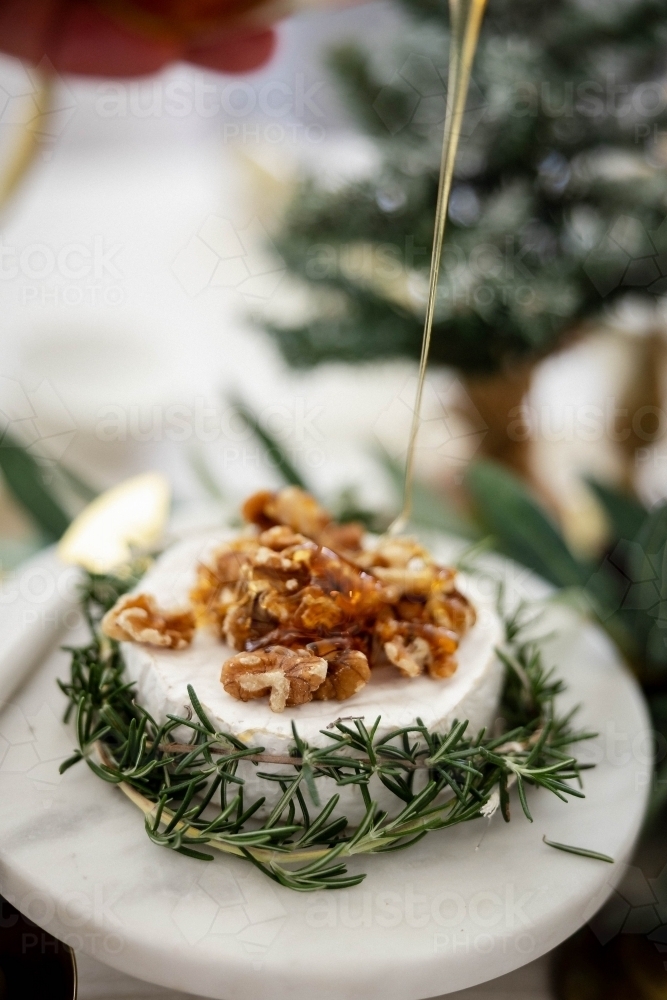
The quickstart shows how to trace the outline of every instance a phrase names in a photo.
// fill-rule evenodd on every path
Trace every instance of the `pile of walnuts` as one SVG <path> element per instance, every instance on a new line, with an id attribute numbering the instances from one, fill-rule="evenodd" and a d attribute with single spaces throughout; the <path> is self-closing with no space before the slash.
<path id="1" fill-rule="evenodd" d="M 455 587 L 455 571 L 435 565 L 428 552 L 412 538 L 384 536 L 371 548 L 364 548 L 364 528 L 357 524 L 337 525 L 310 495 L 292 486 L 276 493 L 260 492 L 247 499 L 242 514 L 255 529 L 221 546 L 207 564 L 200 565 L 189 611 L 171 614 L 154 609 L 150 626 L 155 632 L 157 616 L 163 623 L 161 642 L 126 628 L 132 606 L 141 611 L 150 599 L 140 593 L 125 598 L 104 618 L 103 629 L 109 636 L 180 648 L 190 640 L 194 626 L 215 628 L 221 639 L 240 652 L 225 661 L 220 679 L 227 693 L 243 701 L 267 697 L 274 712 L 315 700 L 347 700 L 369 681 L 372 667 L 393 664 L 404 677 L 414 678 L 425 672 L 436 679 L 449 677 L 457 669 L 456 654 L 460 639 L 475 620 L 474 608 Z M 163 637 L 176 635 L 173 643 Z"/>

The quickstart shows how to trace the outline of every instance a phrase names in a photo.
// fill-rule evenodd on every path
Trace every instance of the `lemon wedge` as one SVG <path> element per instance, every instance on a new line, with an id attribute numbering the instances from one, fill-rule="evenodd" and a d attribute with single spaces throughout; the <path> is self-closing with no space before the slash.
<path id="1" fill-rule="evenodd" d="M 94 573 L 108 572 L 130 559 L 134 549 L 146 550 L 157 543 L 164 531 L 170 508 L 170 486 L 160 473 L 150 472 L 126 480 L 106 491 L 89 504 L 75 519 L 60 540 L 57 551 L 63 562 L 80 566 Z"/>

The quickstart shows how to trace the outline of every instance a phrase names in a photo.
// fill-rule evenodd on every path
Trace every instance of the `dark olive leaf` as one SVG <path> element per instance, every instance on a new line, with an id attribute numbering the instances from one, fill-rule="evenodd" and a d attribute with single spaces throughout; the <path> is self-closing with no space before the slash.
<path id="1" fill-rule="evenodd" d="M 657 556 L 664 547 L 667 540 L 667 503 L 662 503 L 652 508 L 635 537 L 636 541 L 644 556 Z"/>
<path id="2" fill-rule="evenodd" d="M 61 506 L 46 482 L 41 468 L 27 450 L 5 434 L 0 445 L 0 466 L 7 486 L 14 497 L 30 516 L 46 537 L 50 540 L 56 540 L 60 538 L 70 523 L 70 518 Z"/>
<path id="3" fill-rule="evenodd" d="M 637 536 L 648 513 L 642 504 L 626 492 L 601 483 L 593 479 L 587 479 L 588 484 L 604 510 L 615 538 L 622 540 L 631 540 Z"/>
<path id="4" fill-rule="evenodd" d="M 86 503 L 92 502 L 98 495 L 98 491 L 83 479 L 69 467 L 59 462 L 57 468 L 57 472 L 68 485 L 78 496 L 82 500 Z"/>
<path id="5" fill-rule="evenodd" d="M 667 649 L 664 638 L 667 627 L 667 504 L 661 504 L 653 509 L 645 519 L 634 541 L 625 546 L 627 557 L 627 586 L 621 602 L 621 615 L 626 621 L 638 644 L 640 657 L 646 669 L 663 671 L 667 666 Z"/>
<path id="6" fill-rule="evenodd" d="M 574 557 L 554 523 L 541 508 L 518 478 L 495 462 L 484 460 L 474 463 L 467 472 L 466 483 L 484 527 L 494 536 L 498 548 L 508 556 L 531 569 L 549 581 L 561 587 L 585 586 L 591 575 L 591 569 Z"/>
<path id="7" fill-rule="evenodd" d="M 628 570 L 631 586 L 625 604 L 628 609 L 645 613 L 654 619 L 665 616 L 664 602 L 667 595 L 667 504 L 662 504 L 649 513 L 637 535 L 634 543 L 629 550 Z"/>

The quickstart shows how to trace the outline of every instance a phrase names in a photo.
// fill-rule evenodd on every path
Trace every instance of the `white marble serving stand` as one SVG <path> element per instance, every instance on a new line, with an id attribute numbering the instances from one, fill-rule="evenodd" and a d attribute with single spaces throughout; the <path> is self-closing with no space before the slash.
<path id="1" fill-rule="evenodd" d="M 595 913 L 622 875 L 641 822 L 651 775 L 649 723 L 640 692 L 606 636 L 558 607 L 549 608 L 542 624 L 556 631 L 547 653 L 570 687 L 562 703 L 581 703 L 580 723 L 601 735 L 580 752 L 599 766 L 585 773 L 586 799 L 562 803 L 548 793 L 534 791 L 529 800 L 535 823 L 525 821 L 515 800 L 509 827 L 497 815 L 429 836 L 403 853 L 349 860 L 349 870 L 369 873 L 361 886 L 337 892 L 298 894 L 274 884 L 241 859 L 223 856 L 210 863 L 196 862 L 152 845 L 144 833 L 142 815 L 117 789 L 98 780 L 83 764 L 58 777 L 58 763 L 73 750 L 73 732 L 60 721 L 64 700 L 54 681 L 68 674 L 68 654 L 53 649 L 0 716 L 0 891 L 28 917 L 74 947 L 130 975 L 176 990 L 227 1000 L 414 1000 L 456 991 L 507 973 L 549 951 Z M 614 866 L 563 853 L 542 844 L 542 836 L 596 850 L 615 857 Z M 545 587 L 507 563 L 512 590 L 542 596 Z M 79 641 L 84 633 L 73 630 L 66 641 Z"/>

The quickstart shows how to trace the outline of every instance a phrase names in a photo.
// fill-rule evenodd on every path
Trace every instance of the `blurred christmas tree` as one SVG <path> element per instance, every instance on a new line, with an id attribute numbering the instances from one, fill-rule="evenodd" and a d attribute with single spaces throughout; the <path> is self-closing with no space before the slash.
<path id="1" fill-rule="evenodd" d="M 471 402 L 488 426 L 484 450 L 525 473 L 528 454 L 516 414 L 538 360 L 587 326 L 588 321 L 629 291 L 658 296 L 667 285 L 666 177 L 663 130 L 667 122 L 667 6 L 660 0 L 554 0 L 546 5 L 522 0 L 489 0 L 472 82 L 450 207 L 431 359 L 461 371 Z M 376 175 L 332 191 L 311 178 L 300 185 L 276 242 L 291 274 L 314 292 L 308 319 L 296 325 L 269 327 L 288 361 L 299 367 L 330 360 L 356 361 L 419 356 L 446 101 L 448 18 L 445 0 L 404 0 L 408 26 L 395 52 L 371 55 L 353 43 L 332 53 L 331 66 L 357 120 L 378 151 Z"/>

